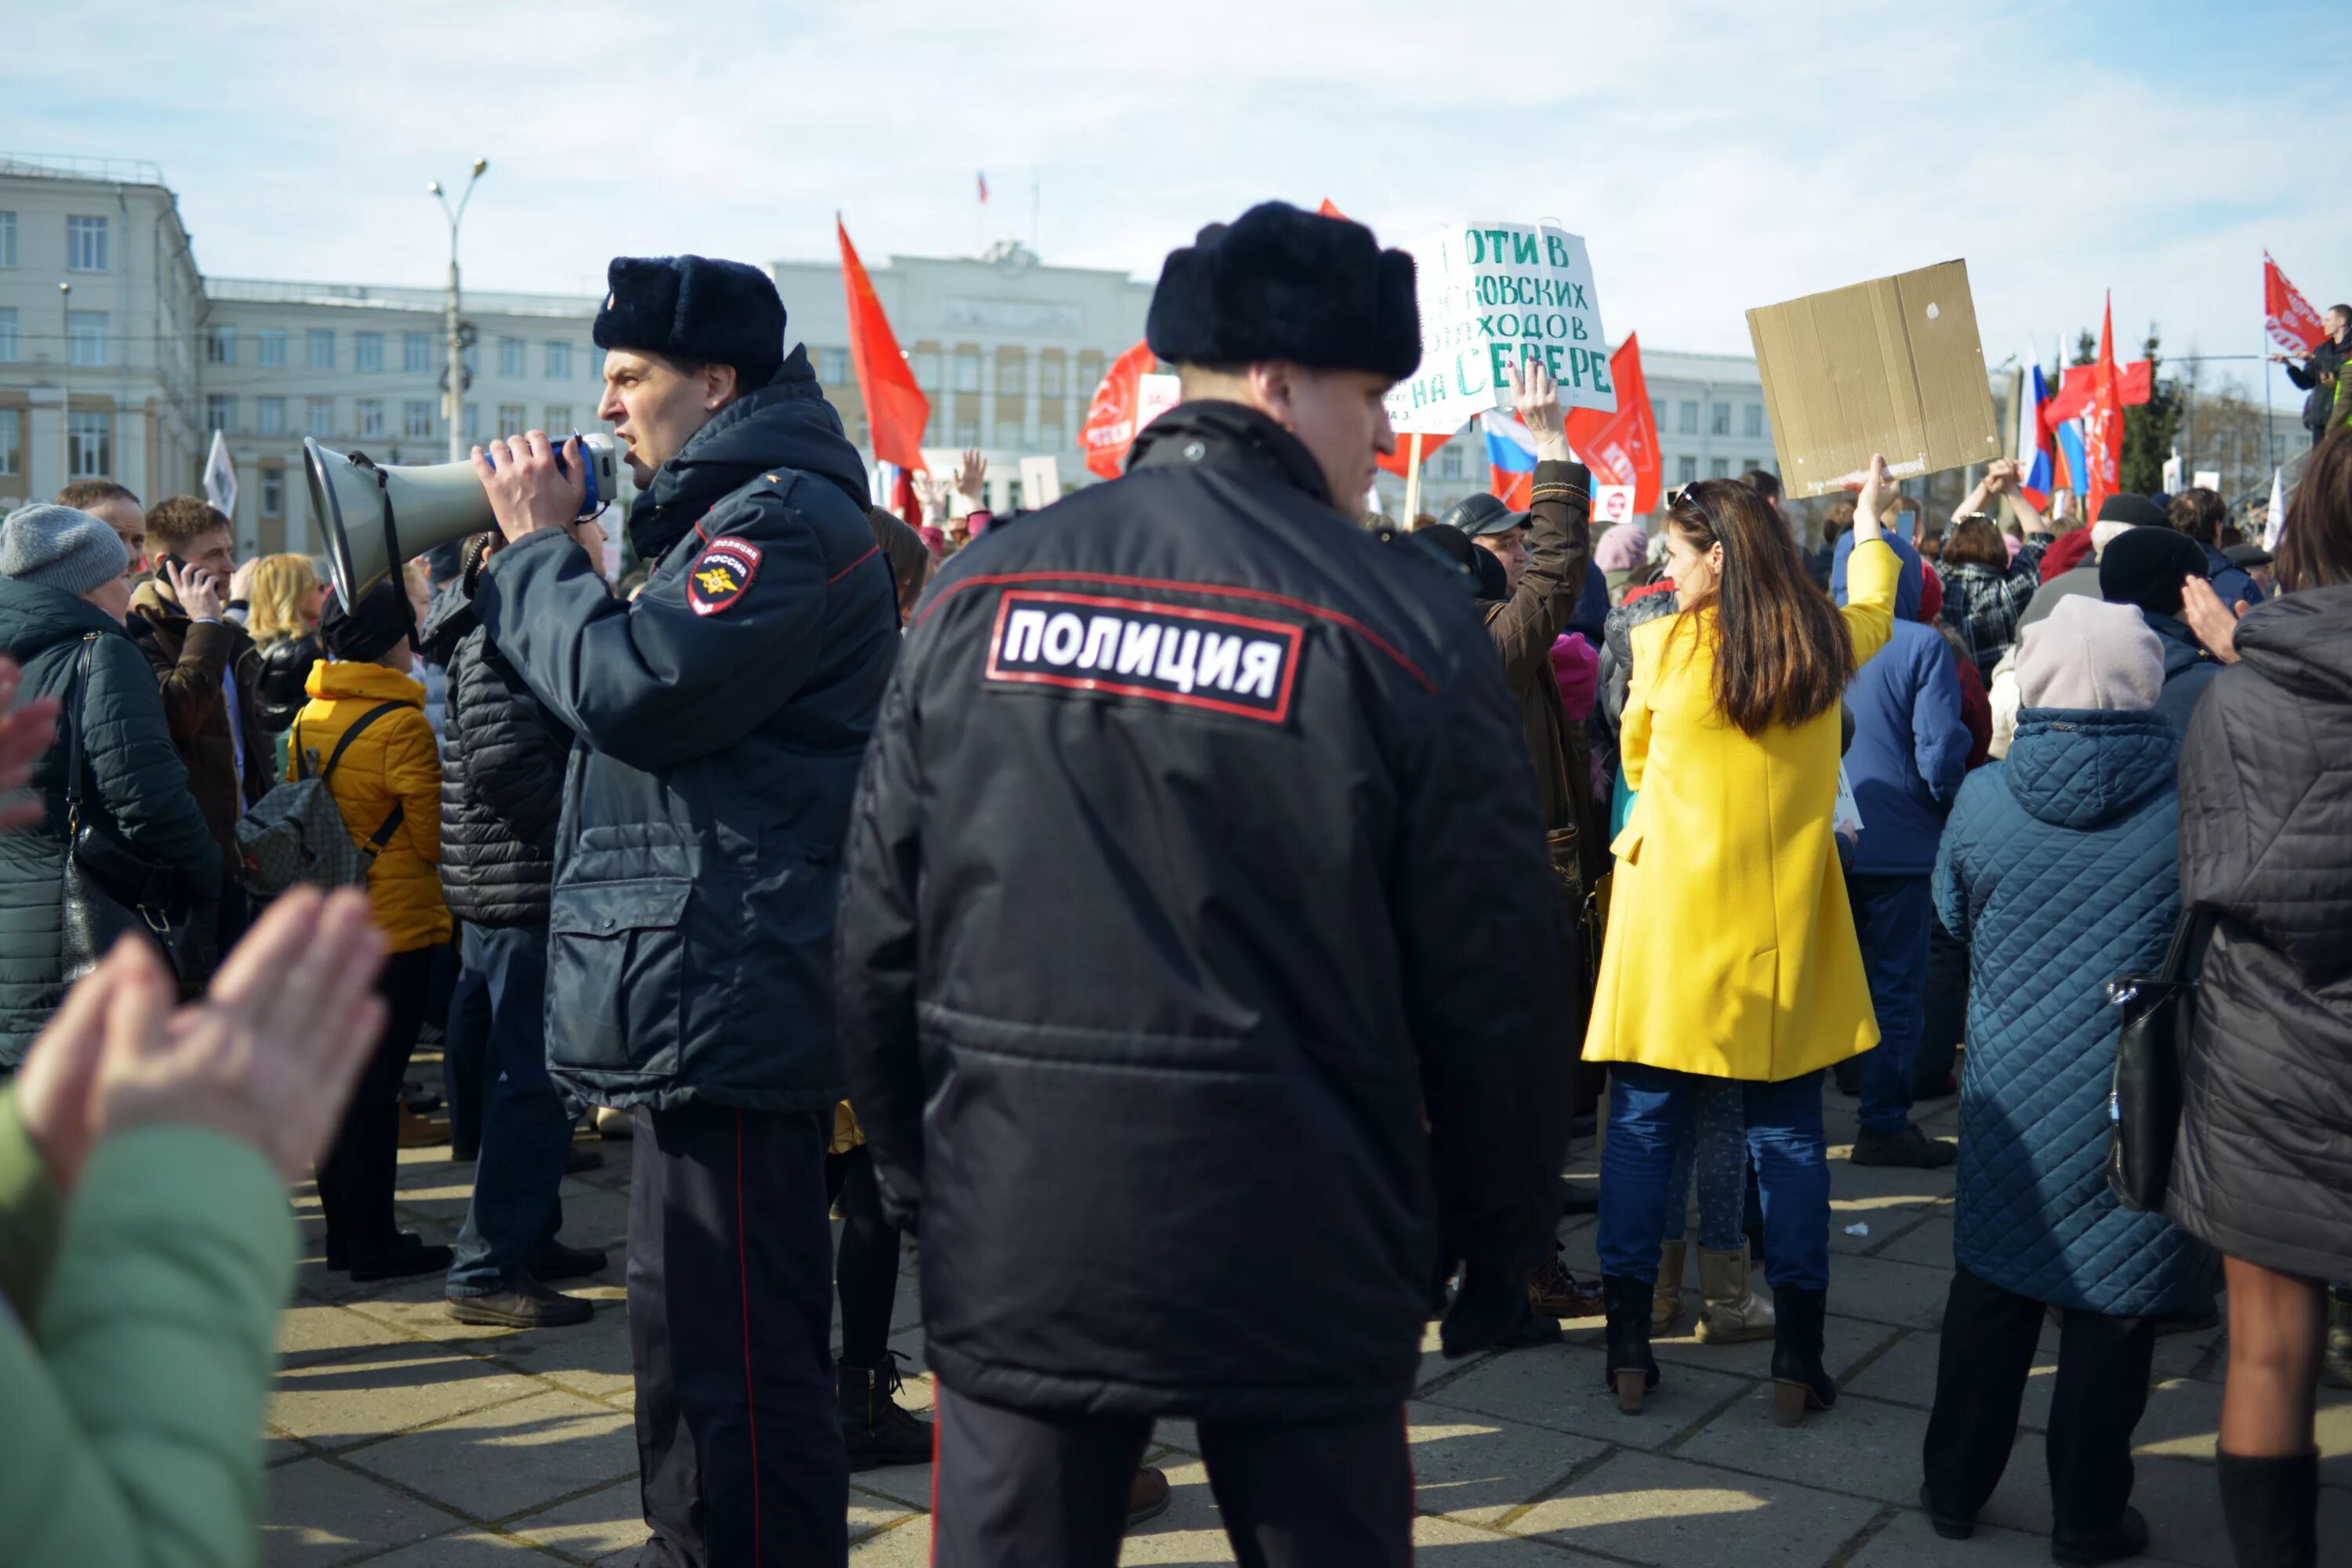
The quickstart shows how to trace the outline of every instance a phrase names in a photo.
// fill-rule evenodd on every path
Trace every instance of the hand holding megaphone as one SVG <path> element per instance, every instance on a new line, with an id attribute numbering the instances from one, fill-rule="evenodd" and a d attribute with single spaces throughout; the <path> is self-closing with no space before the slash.
<path id="1" fill-rule="evenodd" d="M 572 436 L 557 448 L 541 430 L 477 447 L 469 461 L 422 466 L 382 466 L 361 454 L 333 451 L 309 438 L 303 444 L 311 519 L 322 532 L 336 588 L 346 604 L 402 562 L 449 542 L 494 530 L 506 543 L 549 527 L 567 529 L 607 504 L 628 502 L 635 488 L 619 443 L 607 436 Z"/>
<path id="2" fill-rule="evenodd" d="M 576 433 L 559 448 L 551 444 L 543 431 L 531 430 L 512 438 L 499 438 L 474 448 L 470 459 L 488 498 L 503 543 L 514 543 L 530 532 L 554 529 L 568 531 L 574 523 L 602 509 L 602 500 L 592 500 L 591 470 L 583 459 L 584 449 Z"/>

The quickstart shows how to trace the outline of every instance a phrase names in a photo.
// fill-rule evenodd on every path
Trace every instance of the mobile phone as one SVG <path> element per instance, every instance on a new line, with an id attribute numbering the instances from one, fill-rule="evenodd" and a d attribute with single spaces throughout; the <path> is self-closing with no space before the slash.
<path id="1" fill-rule="evenodd" d="M 184 574 L 189 570 L 189 563 L 183 558 L 174 553 L 165 553 L 157 563 L 163 570 L 167 583 L 174 571 Z"/>

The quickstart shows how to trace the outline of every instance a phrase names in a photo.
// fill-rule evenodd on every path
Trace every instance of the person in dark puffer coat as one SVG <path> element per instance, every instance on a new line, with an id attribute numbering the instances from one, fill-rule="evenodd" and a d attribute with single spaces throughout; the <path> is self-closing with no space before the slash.
<path id="1" fill-rule="evenodd" d="M 604 1254 L 563 1247 L 555 1238 L 562 1218 L 558 1189 L 571 1144 L 571 1118 L 546 1069 L 544 1012 L 551 896 L 564 770 L 574 737 L 536 698 L 482 628 L 471 603 L 484 540 L 469 547 L 464 574 L 440 597 L 420 637 L 426 656 L 446 668 L 448 678 L 443 743 L 441 883 L 452 914 L 463 923 L 463 964 L 484 978 L 490 1013 L 480 1068 L 480 1143 L 472 1200 L 446 1279 L 451 1314 L 462 1321 L 517 1327 L 564 1326 L 588 1321 L 590 1303 L 547 1289 L 547 1281 L 591 1273 L 604 1266 Z"/>
<path id="2" fill-rule="evenodd" d="M 122 619 L 129 604 L 128 552 L 106 522 L 71 509 L 34 504 L 0 522 L 0 650 L 23 670 L 16 704 L 53 696 L 71 709 L 77 699 L 79 657 L 89 639 L 89 679 L 77 713 L 60 713 L 55 743 L 35 765 L 28 784 L 47 805 L 41 825 L 0 836 L 0 1077 L 13 1071 L 65 994 L 61 932 L 68 761 L 65 741 L 78 723 L 85 739 L 84 809 L 95 823 L 111 830 L 141 856 L 173 868 L 185 895 L 209 894 L 220 883 L 220 852 L 189 788 L 186 771 L 172 742 L 154 678 Z"/>
<path id="3" fill-rule="evenodd" d="M 1954 1276 L 1946 1307 L 1936 1401 L 1925 1445 L 1926 1500 L 1939 1534 L 1965 1536 L 2004 1473 L 2046 1308 L 2063 1313 L 2058 1373 L 2046 1443 L 2057 1562 L 2095 1563 L 2145 1549 L 2146 1521 L 2131 1508 L 2131 1433 L 2145 1407 L 2158 1321 L 2210 1311 L 2218 1260 L 2159 1215 L 2122 1209 L 2105 1180 L 2116 1028 L 2105 987 L 2118 974 L 2155 971 L 2178 919 L 2176 734 L 2151 709 L 2163 681 L 2160 647 L 2132 608 L 2071 595 L 2025 633 L 2017 665 L 2024 706 L 2007 760 L 1974 773 L 1961 788 L 1938 857 L 1934 889 L 1943 921 L 1972 950 L 1969 1045 L 1961 1090 Z"/>
<path id="4" fill-rule="evenodd" d="M 2204 958 L 2186 1068 L 2186 1101 L 2166 1210 L 2181 1226 L 2226 1256 L 2230 1359 L 2220 1426 L 2219 1476 L 2225 1516 L 2240 1564 L 2317 1563 L 2315 1397 L 2323 1348 L 2325 1281 L 2352 1279 L 2352 434 L 2336 433 L 2312 457 L 2286 519 L 2275 567 L 2281 595 L 2236 621 L 2203 579 L 2185 583 L 2184 616 L 2226 664 L 2191 718 L 2180 769 L 2183 896 L 2217 922 Z"/>

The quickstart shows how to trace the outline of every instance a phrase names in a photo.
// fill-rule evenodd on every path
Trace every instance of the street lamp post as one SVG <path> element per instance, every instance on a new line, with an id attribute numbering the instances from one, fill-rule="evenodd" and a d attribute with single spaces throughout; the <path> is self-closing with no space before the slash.
<path id="1" fill-rule="evenodd" d="M 70 393 L 70 367 L 74 344 L 70 323 L 70 281 L 58 283 L 63 339 L 62 351 L 59 360 L 61 485 L 69 485 L 74 479 L 72 454 Z"/>
<path id="2" fill-rule="evenodd" d="M 487 159 L 477 158 L 472 166 L 469 180 L 453 209 L 439 181 L 432 181 L 427 188 L 440 202 L 448 223 L 450 238 L 445 325 L 447 389 L 444 405 L 447 421 L 447 455 L 449 461 L 462 461 L 468 456 L 462 423 L 464 384 L 460 334 L 460 282 L 458 244 L 460 223 L 473 189 L 488 167 Z"/>

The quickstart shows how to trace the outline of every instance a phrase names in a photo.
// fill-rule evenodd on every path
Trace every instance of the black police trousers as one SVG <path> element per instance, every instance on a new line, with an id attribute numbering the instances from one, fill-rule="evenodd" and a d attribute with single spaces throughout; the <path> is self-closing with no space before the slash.
<path id="1" fill-rule="evenodd" d="M 697 1106 L 664 1110 L 641 1108 L 635 1112 L 627 1281 L 643 1509 L 653 1535 L 637 1560 L 642 1568 L 761 1568 L 845 1563 L 847 1468 L 831 1356 L 832 1250 L 823 1168 L 831 1113 L 772 1113 Z"/>
<path id="2" fill-rule="evenodd" d="M 984 1404 L 941 1388 L 935 1413 L 932 1568 L 1112 1568 L 1118 1559 L 1130 1485 L 1154 1426 L 1150 1416 L 1024 1412 Z M 1363 1417 L 1322 1422 L 1203 1421 L 1198 1424 L 1200 1447 L 1228 1537 L 1241 1568 L 1404 1568 L 1412 1561 L 1413 1485 L 1402 1407 Z"/>

